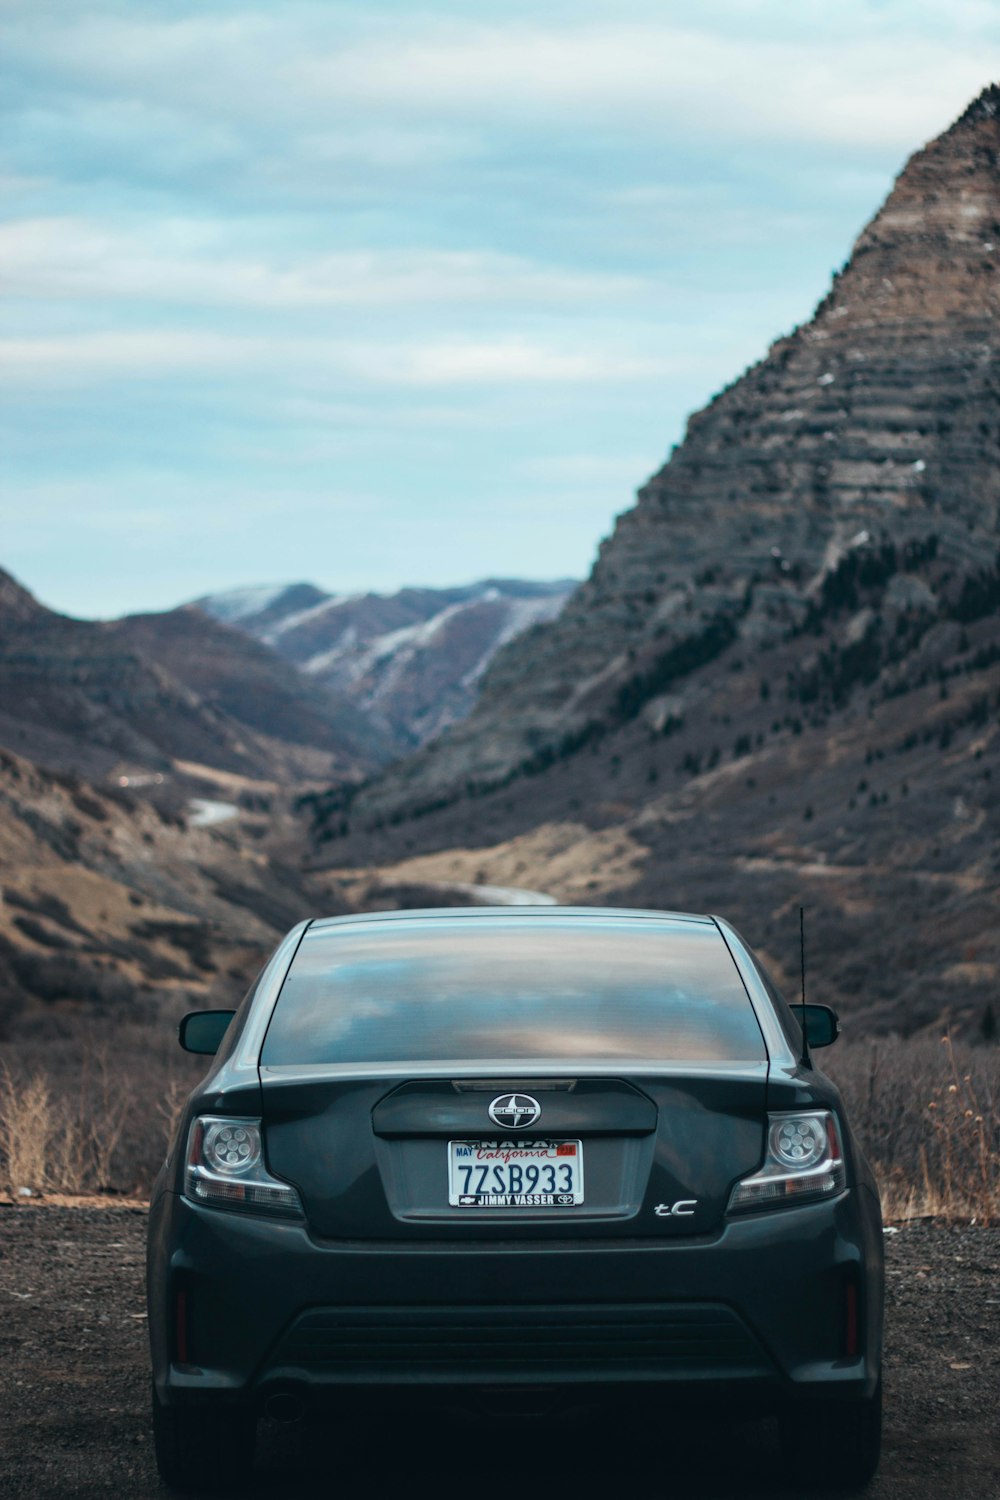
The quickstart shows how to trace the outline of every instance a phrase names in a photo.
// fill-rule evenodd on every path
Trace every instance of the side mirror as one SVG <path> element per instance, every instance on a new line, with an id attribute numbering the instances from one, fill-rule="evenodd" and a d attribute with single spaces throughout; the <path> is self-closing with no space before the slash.
<path id="1" fill-rule="evenodd" d="M 807 1041 L 810 1048 L 821 1048 L 832 1044 L 840 1034 L 840 1023 L 837 1013 L 825 1005 L 807 1004 L 796 1007 L 803 1022 Z"/>
<path id="2" fill-rule="evenodd" d="M 213 1055 L 218 1051 L 235 1011 L 231 1010 L 192 1011 L 184 1016 L 178 1027 L 178 1038 L 180 1046 L 191 1053 Z"/>

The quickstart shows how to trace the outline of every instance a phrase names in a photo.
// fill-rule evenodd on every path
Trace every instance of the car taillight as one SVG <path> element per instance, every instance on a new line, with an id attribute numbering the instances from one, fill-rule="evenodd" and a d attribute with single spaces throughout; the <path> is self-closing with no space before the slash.
<path id="1" fill-rule="evenodd" d="M 728 1212 L 733 1213 L 760 1208 L 779 1207 L 833 1196 L 844 1189 L 846 1174 L 836 1117 L 829 1111 L 818 1110 L 769 1115 L 766 1156 L 762 1167 L 736 1184 L 730 1197 Z"/>
<path id="2" fill-rule="evenodd" d="M 261 1123 L 259 1119 L 201 1116 L 192 1122 L 189 1134 L 185 1174 L 185 1194 L 193 1200 L 218 1207 L 298 1217 L 302 1217 L 302 1206 L 295 1188 L 270 1174 L 265 1166 Z"/>

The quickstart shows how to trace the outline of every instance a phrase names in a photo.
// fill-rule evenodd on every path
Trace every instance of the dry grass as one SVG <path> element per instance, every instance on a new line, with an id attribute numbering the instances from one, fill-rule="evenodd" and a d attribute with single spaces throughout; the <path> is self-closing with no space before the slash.
<path id="1" fill-rule="evenodd" d="M 20 1075 L 5 1063 L 0 1068 L 0 1181 L 15 1195 L 27 1188 L 36 1193 L 47 1190 L 63 1192 L 100 1191 L 111 1187 L 114 1163 L 128 1111 L 128 1100 L 106 1051 L 88 1054 L 83 1060 L 75 1087 L 68 1093 L 59 1093 L 49 1076 L 39 1071 Z"/>
<path id="2" fill-rule="evenodd" d="M 947 1034 L 939 1039 L 890 1037 L 840 1044 L 823 1064 L 841 1088 L 853 1124 L 879 1180 L 886 1218 L 901 1219 L 928 1216 L 989 1224 L 1000 1221 L 1000 1047 L 960 1045 Z"/>
<path id="3" fill-rule="evenodd" d="M 148 1193 L 186 1098 L 205 1066 L 178 1050 L 171 1024 L 128 1023 L 116 1026 L 92 1021 L 55 1038 L 24 1040 L 8 1046 L 0 1067 L 0 1185 L 13 1195 L 48 1193 Z"/>
<path id="4" fill-rule="evenodd" d="M 18 1081 L 4 1065 L 0 1080 L 2 1091 L 2 1109 L 0 1113 L 0 1159 L 3 1183 L 14 1193 L 26 1187 L 37 1190 L 50 1184 L 49 1144 L 52 1132 L 50 1087 L 44 1076 L 39 1074 Z"/>

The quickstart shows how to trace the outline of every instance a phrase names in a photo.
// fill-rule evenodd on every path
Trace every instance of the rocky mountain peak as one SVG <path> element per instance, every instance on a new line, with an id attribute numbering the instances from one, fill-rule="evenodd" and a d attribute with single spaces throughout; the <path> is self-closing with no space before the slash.
<path id="1" fill-rule="evenodd" d="M 1000 115 L 1000 83 L 994 83 L 986 86 L 976 99 L 972 101 L 947 134 L 950 134 L 969 123 L 973 124 L 983 119 L 992 119 Z"/>
<path id="2" fill-rule="evenodd" d="M 11 574 L 0 568 L 0 626 L 20 625 L 49 616 L 50 612 L 33 597 Z"/>
<path id="3" fill-rule="evenodd" d="M 996 316 L 1000 295 L 1000 86 L 991 85 L 974 101 L 955 124 L 909 159 L 883 206 L 860 235 L 848 266 L 819 310 L 811 330 L 813 340 L 832 335 L 841 319 L 844 329 L 878 323 L 898 323 L 914 316 L 939 321 L 961 317 L 980 323 Z"/>
<path id="4" fill-rule="evenodd" d="M 912 156 L 810 323 L 774 343 L 767 356 L 690 419 L 684 441 L 643 487 L 602 546 L 592 573 L 555 621 L 499 652 L 486 673 L 476 710 L 426 752 L 402 764 L 358 799 L 355 816 L 377 823 L 499 784 L 571 755 L 639 715 L 656 698 L 672 694 L 673 716 L 692 719 L 704 667 L 721 658 L 771 650 L 814 617 L 815 608 L 852 571 L 881 573 L 892 598 L 871 600 L 873 630 L 895 630 L 900 614 L 926 618 L 913 637 L 968 590 L 993 588 L 979 577 L 995 567 L 1000 516 L 1000 359 L 995 345 L 1000 251 L 1000 88 L 990 87 L 948 131 Z"/>

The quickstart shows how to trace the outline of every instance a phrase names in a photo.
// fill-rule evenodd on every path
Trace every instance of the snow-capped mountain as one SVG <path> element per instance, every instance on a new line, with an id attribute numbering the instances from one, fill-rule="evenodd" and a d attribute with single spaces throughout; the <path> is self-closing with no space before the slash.
<path id="1" fill-rule="evenodd" d="M 480 678 L 499 648 L 534 625 L 554 619 L 576 585 L 571 579 L 547 583 L 489 579 L 466 586 L 444 589 L 405 588 L 394 594 L 331 595 L 308 583 L 249 587 L 206 596 L 194 602 L 206 613 L 265 644 L 304 673 L 350 699 L 390 736 L 400 752 L 424 743 L 471 711 Z"/>

